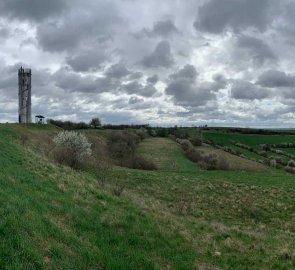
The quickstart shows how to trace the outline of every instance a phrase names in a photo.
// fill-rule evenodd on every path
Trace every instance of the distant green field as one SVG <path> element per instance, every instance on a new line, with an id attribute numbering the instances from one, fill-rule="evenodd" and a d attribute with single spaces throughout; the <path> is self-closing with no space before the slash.
<path id="1" fill-rule="evenodd" d="M 249 151 L 245 149 L 235 146 L 233 142 L 238 142 L 249 146 L 259 151 L 263 150 L 258 146 L 261 144 L 270 144 L 291 143 L 295 143 L 295 136 L 289 135 L 283 136 L 285 135 L 263 135 L 241 134 L 235 134 L 220 132 L 204 132 L 203 137 L 208 140 L 210 140 L 217 144 L 229 147 L 243 154 L 249 158 L 255 158 L 256 160 L 260 160 L 264 158 L 254 153 Z M 288 162 L 289 158 L 283 155 L 278 154 L 270 152 L 268 152 L 267 155 L 268 158 L 273 158 L 277 157 L 286 162 Z M 295 149 L 290 149 L 286 148 L 281 150 L 295 155 Z"/>
<path id="2" fill-rule="evenodd" d="M 277 135 L 259 135 L 237 134 L 220 133 L 214 132 L 204 132 L 204 135 L 203 135 L 205 139 L 214 141 L 215 143 L 223 145 L 228 146 L 232 145 L 231 141 L 237 141 L 255 148 L 259 149 L 259 144 L 276 144 L 288 142 L 289 143 L 295 143 L 295 136 L 285 135 L 287 136 Z"/>

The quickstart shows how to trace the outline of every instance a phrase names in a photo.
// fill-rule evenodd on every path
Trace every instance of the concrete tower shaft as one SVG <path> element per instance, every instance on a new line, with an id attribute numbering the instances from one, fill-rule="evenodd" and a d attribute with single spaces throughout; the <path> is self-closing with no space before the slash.
<path id="1" fill-rule="evenodd" d="M 31 113 L 31 84 L 32 82 L 31 77 L 32 79 L 31 69 L 24 69 L 21 67 L 18 71 L 19 94 L 19 123 L 30 123 L 32 122 Z"/>

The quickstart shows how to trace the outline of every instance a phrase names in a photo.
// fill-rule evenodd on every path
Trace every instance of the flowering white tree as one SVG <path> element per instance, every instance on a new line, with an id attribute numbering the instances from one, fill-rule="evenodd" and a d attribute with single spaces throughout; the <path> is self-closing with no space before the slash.
<path id="1" fill-rule="evenodd" d="M 77 165 L 87 157 L 91 156 L 92 152 L 91 147 L 91 143 L 89 143 L 85 135 L 81 133 L 79 133 L 72 131 L 62 131 L 57 134 L 53 139 L 53 141 L 58 148 L 56 157 L 60 163 L 65 163 L 73 167 L 77 167 Z"/>

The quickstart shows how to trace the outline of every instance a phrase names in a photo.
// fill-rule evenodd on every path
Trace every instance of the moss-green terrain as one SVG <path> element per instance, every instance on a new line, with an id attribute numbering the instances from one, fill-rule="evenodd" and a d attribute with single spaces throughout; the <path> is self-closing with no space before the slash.
<path id="1" fill-rule="evenodd" d="M 262 151 L 260 145 L 265 144 L 275 145 L 285 143 L 295 143 L 295 135 L 256 135 L 240 134 L 236 134 L 221 132 L 213 132 L 209 131 L 204 133 L 204 138 L 213 142 L 216 144 L 229 147 L 245 155 L 246 157 L 255 159 L 260 161 L 261 156 L 242 148 L 235 145 L 235 142 L 237 142 L 253 148 L 258 151 Z M 291 159 L 283 155 L 274 153 L 272 152 L 268 152 L 267 155 L 268 158 L 277 157 L 287 162 Z M 290 154 L 295 155 L 295 148 L 282 148 L 278 149 L 286 153 Z"/>
<path id="2" fill-rule="evenodd" d="M 209 269 L 295 269 L 295 176 L 244 160 L 231 156 L 225 157 L 234 164 L 230 171 L 203 171 L 187 159 L 179 145 L 167 138 L 149 138 L 140 143 L 136 152 L 157 164 L 159 169 L 155 171 L 134 170 L 115 166 L 107 172 L 105 183 L 101 183 L 99 176 L 90 172 L 76 171 L 67 167 L 55 164 L 49 157 L 51 139 L 58 130 L 50 126 L 27 126 L 3 124 L 0 129 L 0 269 L 198 269 L 202 270 Z M 106 131 L 98 131 L 92 130 L 85 133 L 95 143 L 93 151 L 98 164 L 105 154 L 104 150 Z M 206 145 L 204 151 L 217 151 Z M 124 191 L 120 195 L 113 191 L 119 188 Z M 246 170 L 250 166 L 257 166 L 257 170 Z"/>

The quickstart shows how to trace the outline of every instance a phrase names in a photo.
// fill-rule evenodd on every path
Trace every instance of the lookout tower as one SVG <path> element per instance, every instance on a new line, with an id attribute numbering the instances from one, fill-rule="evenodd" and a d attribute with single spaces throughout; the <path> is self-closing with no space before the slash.
<path id="1" fill-rule="evenodd" d="M 31 81 L 32 83 L 31 76 L 31 69 L 25 69 L 21 67 L 18 71 L 18 75 L 19 93 L 19 123 L 31 123 L 32 119 L 31 118 Z"/>

